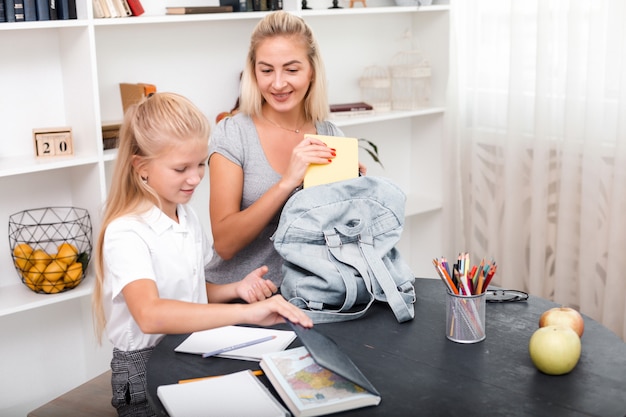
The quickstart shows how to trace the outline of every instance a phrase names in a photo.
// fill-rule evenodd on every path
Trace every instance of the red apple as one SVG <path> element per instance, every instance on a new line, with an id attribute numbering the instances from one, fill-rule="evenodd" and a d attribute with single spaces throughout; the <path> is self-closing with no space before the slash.
<path id="1" fill-rule="evenodd" d="M 562 375 L 571 372 L 575 367 L 580 359 L 582 347 L 579 335 L 571 327 L 564 325 L 549 325 L 540 328 L 535 331 L 531 337 L 529 343 L 529 352 L 531 360 L 537 369 L 542 372 L 549 375 Z"/>
<path id="2" fill-rule="evenodd" d="M 544 327 L 550 325 L 555 325 L 559 324 L 569 326 L 577 333 L 579 337 L 582 337 L 584 330 L 584 320 L 581 314 L 576 310 L 570 307 L 565 307 L 554 307 L 544 312 L 539 319 L 539 327 Z"/>

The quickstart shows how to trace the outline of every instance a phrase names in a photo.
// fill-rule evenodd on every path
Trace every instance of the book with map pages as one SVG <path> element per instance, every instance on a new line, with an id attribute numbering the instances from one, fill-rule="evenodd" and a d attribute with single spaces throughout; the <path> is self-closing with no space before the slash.
<path id="1" fill-rule="evenodd" d="M 305 346 L 265 355 L 259 364 L 269 380 L 286 405 L 295 417 L 314 417 L 359 408 L 378 405 L 381 400 L 380 396 L 371 392 L 330 370 L 319 365 L 313 358 Z"/>

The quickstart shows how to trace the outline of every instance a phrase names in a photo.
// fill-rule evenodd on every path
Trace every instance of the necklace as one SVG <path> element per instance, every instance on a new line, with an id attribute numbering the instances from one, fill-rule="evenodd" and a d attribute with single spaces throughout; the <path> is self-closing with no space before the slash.
<path id="1" fill-rule="evenodd" d="M 306 121 L 298 128 L 294 129 L 286 128 L 271 120 L 263 115 L 262 114 L 263 119 L 264 119 L 269 122 L 273 125 L 281 129 L 288 131 L 293 132 L 297 134 L 299 133 L 306 123 Z"/>

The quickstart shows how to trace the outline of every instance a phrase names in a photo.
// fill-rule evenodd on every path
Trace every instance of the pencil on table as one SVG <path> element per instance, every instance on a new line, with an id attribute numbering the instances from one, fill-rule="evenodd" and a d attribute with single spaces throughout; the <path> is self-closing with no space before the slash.
<path id="1" fill-rule="evenodd" d="M 215 376 L 210 376 L 194 378 L 190 379 L 179 380 L 178 383 L 180 384 L 199 381 L 209 379 L 215 378 L 223 376 L 224 375 L 213 375 Z M 251 371 L 253 375 L 258 376 L 264 375 L 262 370 L 253 370 L 255 371 Z"/>

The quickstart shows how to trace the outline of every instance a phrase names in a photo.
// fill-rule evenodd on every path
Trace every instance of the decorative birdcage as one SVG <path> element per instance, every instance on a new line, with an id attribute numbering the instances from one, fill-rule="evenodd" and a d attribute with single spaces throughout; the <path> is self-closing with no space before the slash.
<path id="1" fill-rule="evenodd" d="M 431 101 L 431 69 L 429 61 L 425 59 L 420 51 L 413 50 L 398 53 L 392 59 L 390 66 L 392 101 L 392 109 L 397 110 L 412 110 L 430 106 Z"/>
<path id="2" fill-rule="evenodd" d="M 391 81 L 388 70 L 387 68 L 379 66 L 370 66 L 365 68 L 363 74 L 359 80 L 359 84 L 361 91 L 362 101 L 371 104 L 375 111 L 379 112 L 391 110 Z"/>

